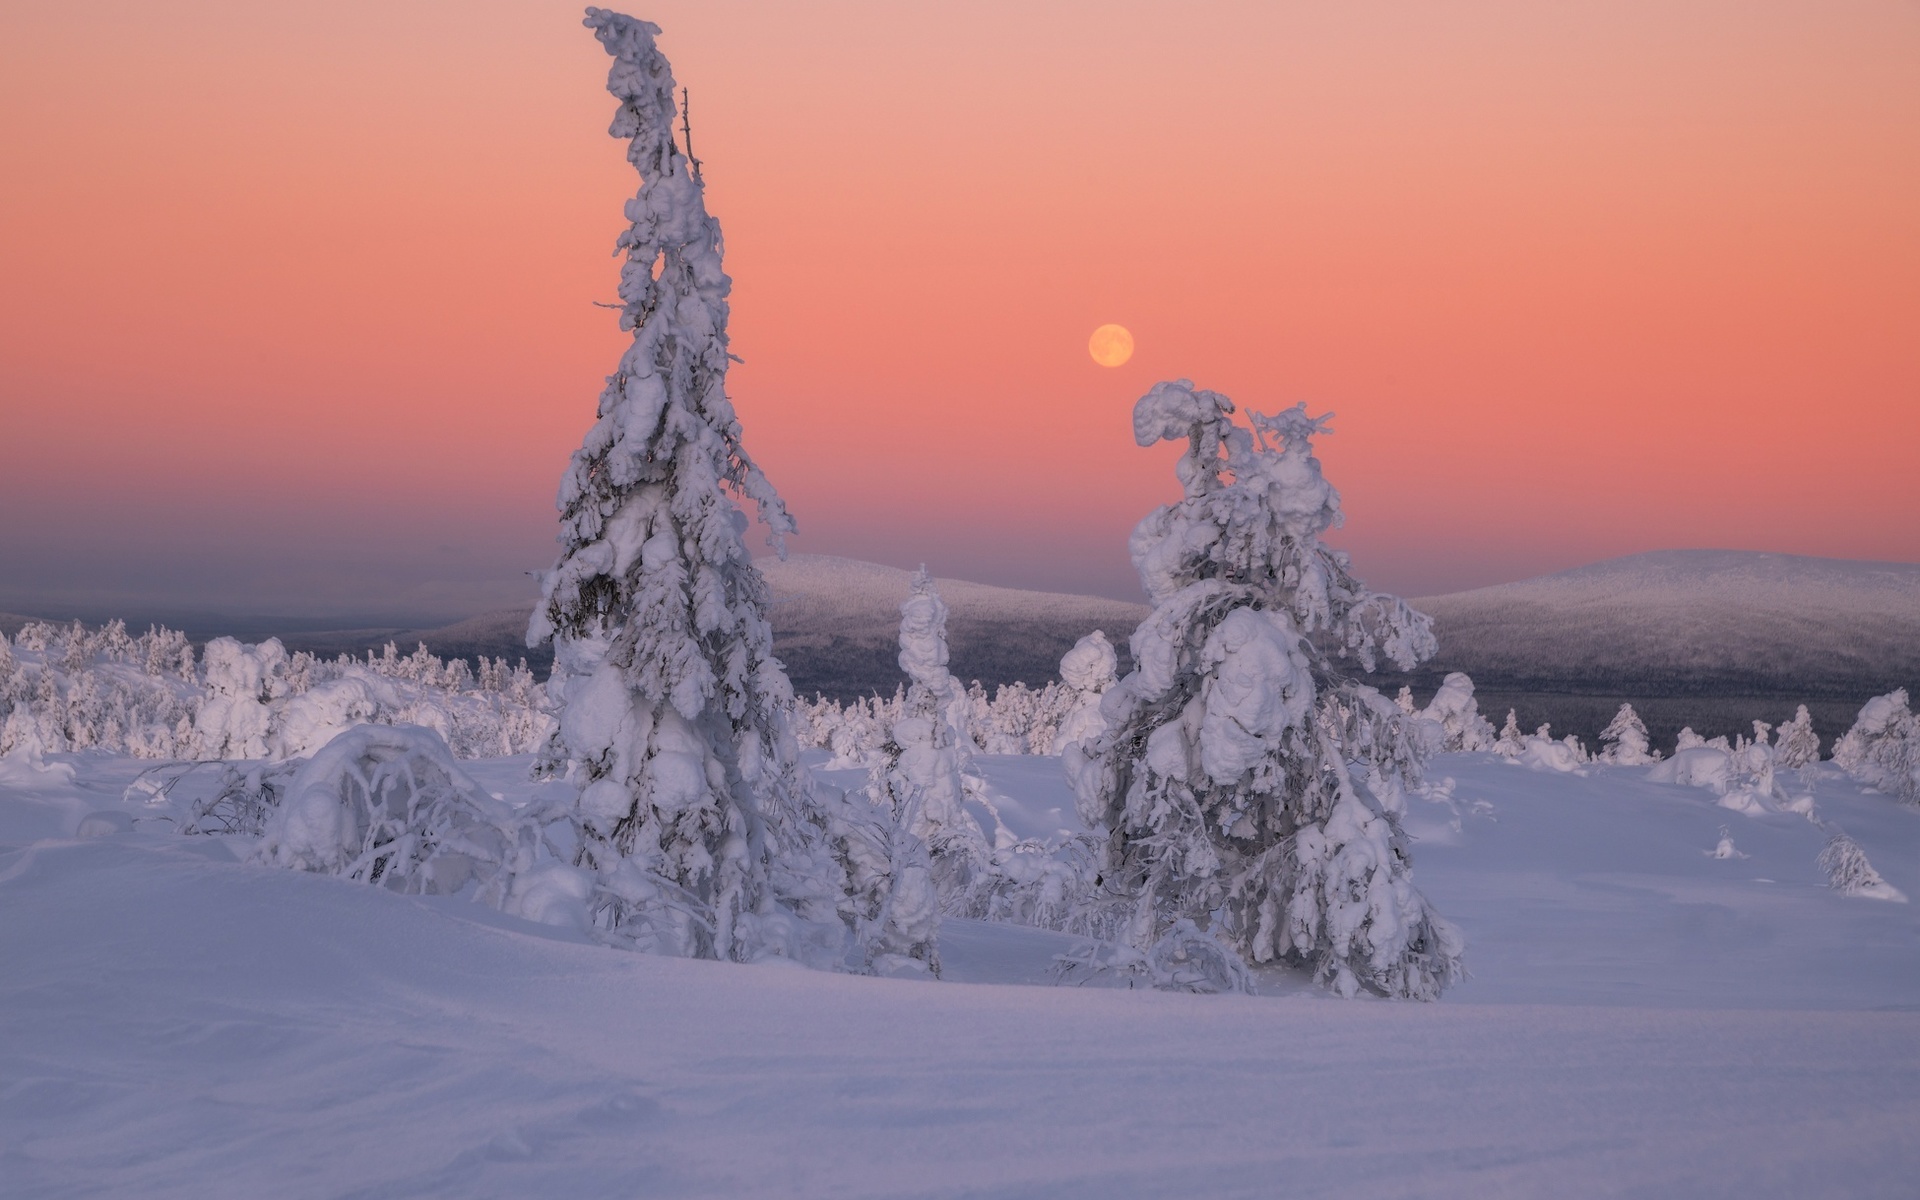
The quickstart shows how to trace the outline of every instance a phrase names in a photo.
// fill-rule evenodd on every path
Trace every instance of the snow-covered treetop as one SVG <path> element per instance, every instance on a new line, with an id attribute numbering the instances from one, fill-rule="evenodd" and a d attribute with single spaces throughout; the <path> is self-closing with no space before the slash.
<path id="1" fill-rule="evenodd" d="M 1102 693 L 1117 681 L 1117 654 L 1102 630 L 1096 630 L 1082 637 L 1061 659 L 1060 668 L 1061 681 L 1066 686 L 1079 692 Z"/>
<path id="2" fill-rule="evenodd" d="M 951 677 L 947 666 L 949 655 L 946 636 L 948 607 L 940 596 L 929 573 L 923 565 L 913 578 L 911 592 L 901 606 L 899 665 L 912 682 L 945 694 Z"/>
<path id="3" fill-rule="evenodd" d="M 1270 604 L 1275 597 L 1302 632 L 1332 631 L 1339 652 L 1353 655 L 1369 671 L 1382 655 L 1405 670 L 1436 651 L 1430 621 L 1393 597 L 1367 590 L 1350 572 L 1348 556 L 1321 544 L 1320 535 L 1342 523 L 1339 494 L 1325 479 L 1312 447 L 1315 435 L 1329 432 L 1330 415 L 1308 416 L 1304 402 L 1272 416 L 1249 411 L 1246 427 L 1234 420 L 1235 406 L 1225 397 L 1182 380 L 1158 383 L 1136 403 L 1133 425 L 1138 444 L 1186 438 L 1189 448 L 1175 469 L 1186 496 L 1149 514 L 1134 531 L 1129 547 L 1149 597 L 1159 606 L 1193 585 L 1211 581 L 1234 591 L 1250 589 Z"/>
<path id="4" fill-rule="evenodd" d="M 795 526 L 777 492 L 743 449 L 740 424 L 725 391 L 729 278 L 722 268 L 722 234 L 673 134 L 675 80 L 655 41 L 656 25 L 605 10 L 589 8 L 585 23 L 613 57 L 607 87 L 620 103 L 609 133 L 629 139 L 628 156 L 643 180 L 625 210 L 632 224 L 616 241 L 626 257 L 620 277 L 621 324 L 634 338 L 600 397 L 598 416 L 560 484 L 563 556 L 546 581 L 547 602 L 536 614 L 528 638 L 535 645 L 559 632 L 586 642 L 613 635 L 618 614 L 646 610 L 678 593 L 691 597 L 691 632 L 702 638 L 735 634 L 740 616 L 765 610 L 764 588 L 743 545 L 744 515 L 725 493 L 752 502 L 778 550 Z M 655 646 L 659 676 L 651 680 L 690 718 L 716 684 L 695 662 L 704 652 L 685 644 Z M 695 567 L 690 578 L 675 578 L 691 563 L 723 568 L 720 573 Z"/>

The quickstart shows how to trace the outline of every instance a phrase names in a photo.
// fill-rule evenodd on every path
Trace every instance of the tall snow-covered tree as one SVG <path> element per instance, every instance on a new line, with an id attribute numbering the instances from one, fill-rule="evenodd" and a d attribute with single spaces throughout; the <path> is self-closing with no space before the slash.
<path id="1" fill-rule="evenodd" d="M 1319 540 L 1341 517 L 1338 494 L 1326 481 L 1311 446 L 1329 418 L 1308 416 L 1303 405 L 1241 425 L 1228 398 L 1181 381 L 1155 385 L 1134 407 L 1136 442 L 1186 441 L 1176 469 L 1185 497 L 1146 516 L 1130 538 L 1132 556 L 1155 610 L 1130 639 L 1135 667 L 1102 701 L 1108 727 L 1074 781 L 1082 816 L 1106 836 L 1102 885 L 1131 904 L 1128 940 L 1151 963 L 1224 946 L 1246 961 L 1300 963 L 1344 995 L 1365 988 L 1391 996 L 1432 998 L 1460 975 L 1461 938 L 1412 885 L 1407 843 L 1394 812 L 1368 784 L 1368 773 L 1404 772 L 1405 714 L 1347 670 L 1371 671 L 1382 657 L 1406 670 L 1435 651 L 1429 620 L 1393 597 L 1371 591 L 1351 574 L 1347 557 Z"/>
<path id="2" fill-rule="evenodd" d="M 926 845 L 943 905 L 964 907 L 967 893 L 986 871 L 989 857 L 984 833 L 965 807 L 966 783 L 964 772 L 971 753 L 967 730 L 972 708 L 969 695 L 948 669 L 947 608 L 925 567 L 914 576 L 911 592 L 901 607 L 899 664 L 910 680 L 900 714 L 893 724 L 885 761 L 875 772 L 876 800 L 884 793 L 899 822 Z"/>
<path id="3" fill-rule="evenodd" d="M 595 875 L 594 921 L 611 938 L 666 953 L 740 960 L 771 954 L 838 954 L 837 890 L 821 882 L 831 868 L 791 732 L 792 686 L 772 652 L 768 587 L 747 552 L 743 503 L 751 505 L 777 545 L 795 526 L 779 496 L 743 447 L 741 424 L 726 394 L 730 279 L 722 269 L 722 233 L 674 135 L 675 83 L 651 23 L 590 7 L 585 22 L 613 59 L 606 86 L 619 103 L 611 127 L 643 182 L 625 208 L 632 225 L 621 235 L 620 324 L 633 338 L 600 397 L 597 417 L 560 483 L 561 552 L 529 629 L 529 644 L 553 641 L 555 660 L 551 686 L 564 711 L 545 760 L 576 783 L 580 864 Z"/>

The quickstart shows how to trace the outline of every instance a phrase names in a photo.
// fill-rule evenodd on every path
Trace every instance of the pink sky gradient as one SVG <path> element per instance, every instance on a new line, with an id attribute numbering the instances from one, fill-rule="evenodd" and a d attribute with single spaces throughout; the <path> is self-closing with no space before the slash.
<path id="1" fill-rule="evenodd" d="M 798 547 L 1023 586 L 1135 595 L 1124 537 L 1144 511 L 1175 493 L 1169 449 L 1132 446 L 1129 406 L 1156 379 L 1185 376 L 1263 410 L 1302 401 L 1340 414 L 1322 455 L 1350 513 L 1343 539 L 1372 583 L 1417 595 L 1494 582 L 1640 550 L 1697 545 L 1920 561 L 1920 3 L 968 4 L 700 2 L 646 8 L 693 99 L 695 136 L 734 275 L 735 396 L 754 452 L 801 518 Z M 0 604 L 196 605 L 255 611 L 458 614 L 532 594 L 522 572 L 550 564 L 555 484 L 624 342 L 612 318 L 613 239 L 635 179 L 606 126 L 605 58 L 568 3 L 55 3 L 26 0 L 0 20 Z M 1118 370 L 1092 364 L 1085 338 L 1109 320 L 1131 328 L 1139 350 Z"/>

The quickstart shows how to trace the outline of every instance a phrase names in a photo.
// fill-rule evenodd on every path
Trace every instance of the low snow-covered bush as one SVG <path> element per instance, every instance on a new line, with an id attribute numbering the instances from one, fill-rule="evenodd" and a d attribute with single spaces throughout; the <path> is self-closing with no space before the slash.
<path id="1" fill-rule="evenodd" d="M 412 724 L 436 729 L 458 758 L 488 757 L 532 752 L 543 742 L 551 726 L 547 698 L 526 666 L 484 659 L 477 674 L 462 660 L 442 660 L 422 648 L 403 656 L 391 642 L 380 655 L 328 660 L 301 652 L 289 654 L 276 638 L 252 646 L 227 637 L 209 641 L 199 661 L 184 634 L 157 627 L 135 638 L 117 620 L 97 629 L 30 622 L 10 644 L 0 636 L 0 754 L 31 739 L 49 753 L 95 749 L 158 760 L 289 759 L 311 754 L 355 723 Z"/>
<path id="2" fill-rule="evenodd" d="M 1462 671 L 1447 674 L 1432 700 L 1418 714 L 1425 723 L 1438 727 L 1432 749 L 1437 752 L 1482 751 L 1494 749 L 1497 736 L 1490 722 L 1480 713 L 1472 679 Z"/>
<path id="3" fill-rule="evenodd" d="M 1511 762 L 1536 770 L 1570 773 L 1584 773 L 1583 767 L 1592 760 L 1585 747 L 1572 735 L 1559 739 L 1551 738 L 1550 725 L 1543 724 L 1531 735 L 1519 739 L 1518 746 L 1509 753 L 1505 749 L 1506 743 L 1504 730 L 1501 744 L 1495 748 Z"/>
<path id="4" fill-rule="evenodd" d="M 1818 857 L 1818 863 L 1827 875 L 1830 887 L 1846 895 L 1862 896 L 1905 903 L 1908 898 L 1901 891 L 1885 881 L 1872 866 L 1863 849 L 1837 826 L 1828 826 L 1829 839 Z"/>
<path id="5" fill-rule="evenodd" d="M 475 882 L 478 899 L 503 908 L 516 874 L 534 865 L 540 845 L 539 829 L 485 791 L 459 768 L 437 732 L 418 727 L 361 725 L 339 734 L 302 765 L 284 785 L 284 795 L 268 814 L 253 858 L 258 862 L 350 878 L 408 893 L 453 894 Z"/>
<path id="6" fill-rule="evenodd" d="M 1834 744 L 1832 760 L 1857 781 L 1897 797 L 1910 804 L 1920 804 L 1920 717 L 1910 711 L 1906 689 L 1870 699 L 1862 708 L 1851 728 Z"/>

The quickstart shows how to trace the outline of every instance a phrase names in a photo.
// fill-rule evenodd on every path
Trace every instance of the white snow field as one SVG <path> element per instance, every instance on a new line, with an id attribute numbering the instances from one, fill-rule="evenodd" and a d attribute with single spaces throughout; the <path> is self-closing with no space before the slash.
<path id="1" fill-rule="evenodd" d="M 407 897 L 357 882 L 238 862 L 248 840 L 172 833 L 181 798 L 156 806 L 120 798 L 145 761 L 83 753 L 0 770 L 0 1195 L 8 1197 L 802 1196 L 1913 1197 L 1920 1188 L 1920 914 L 1914 905 L 1834 893 L 1815 862 L 1825 835 L 1798 813 L 1730 811 L 1708 790 L 1648 782 L 1645 768 L 1586 766 L 1583 774 L 1530 771 L 1482 754 L 1440 756 L 1428 778 L 1455 780 L 1450 799 L 1411 799 L 1417 884 L 1467 934 L 1470 977 L 1435 1004 L 1338 999 L 1292 975 L 1264 972 L 1259 996 L 1208 996 L 1053 985 L 1051 960 L 1075 939 L 1018 927 L 949 920 L 941 933 L 944 983 L 672 959 L 608 949 L 455 897 Z M 1858 788 L 1827 765 L 1813 789 L 1820 817 L 1847 829 L 1893 888 L 1920 896 L 1920 811 Z M 1002 822 L 1016 834 L 1049 834 L 1075 822 L 1056 758 L 978 758 Z M 518 803 L 533 796 L 525 757 L 465 763 L 479 782 Z"/>

